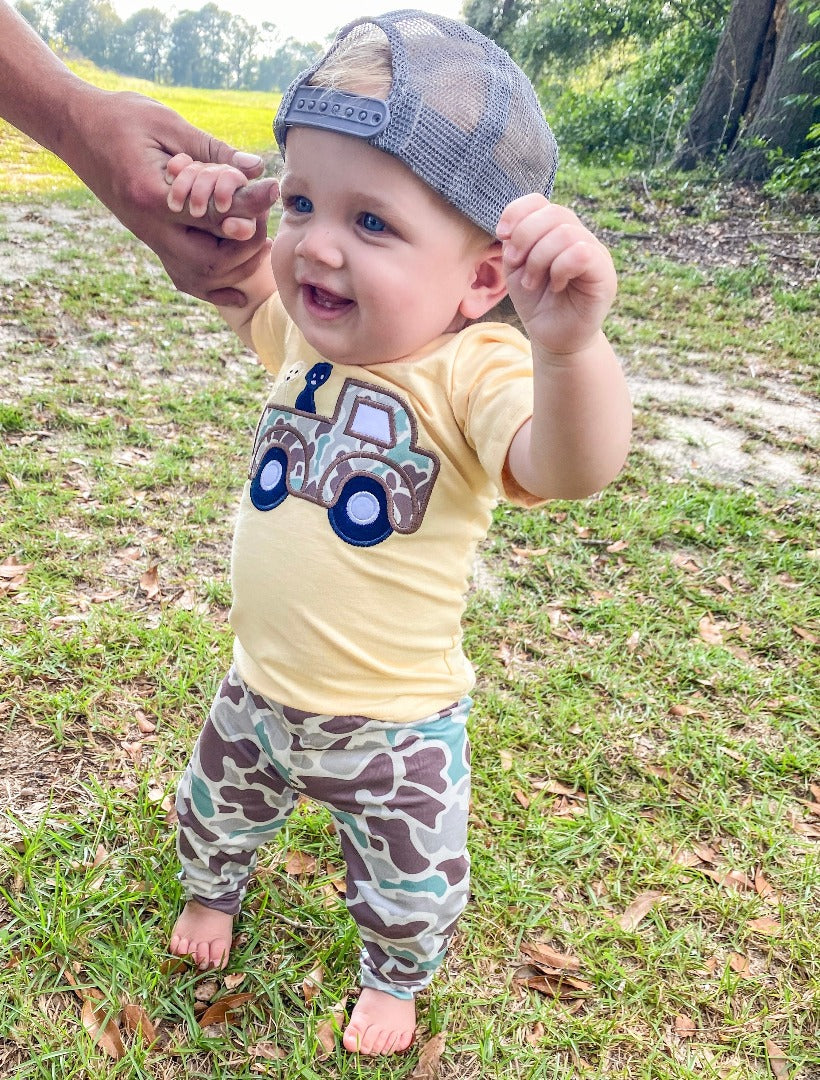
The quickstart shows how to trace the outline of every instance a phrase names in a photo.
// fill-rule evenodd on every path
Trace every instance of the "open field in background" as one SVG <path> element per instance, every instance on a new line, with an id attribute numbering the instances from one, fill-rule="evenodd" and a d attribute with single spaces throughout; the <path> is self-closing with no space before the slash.
<path id="1" fill-rule="evenodd" d="M 230 652 L 227 569 L 232 518 L 265 390 L 265 376 L 206 306 L 173 292 L 155 259 L 82 193 L 0 200 L 0 628 L 0 1076 L 62 1080 L 222 1078 L 526 1078 L 534 1080 L 820 1080 L 820 724 L 818 720 L 817 355 L 818 309 L 816 208 L 763 202 L 749 193 L 566 170 L 556 197 L 575 205 L 614 247 L 622 288 L 609 326 L 637 400 L 635 449 L 621 479 L 600 497 L 526 513 L 503 507 L 478 562 L 465 630 L 479 677 L 474 715 L 473 898 L 441 976 L 421 1002 L 419 1044 L 402 1061 L 358 1062 L 333 1041 L 333 1012 L 355 993 L 356 943 L 340 894 L 345 869 L 324 813 L 305 803 L 278 845 L 265 852 L 227 975 L 169 970 L 164 942 L 178 907 L 171 804 L 175 782 Z M 9 192 L 8 143 L 0 132 L 0 191 Z M 232 121 L 216 133 L 250 149 L 267 145 L 237 137 Z M 215 130 L 206 101 L 196 122 Z"/>
<path id="2" fill-rule="evenodd" d="M 190 88 L 157 84 L 104 71 L 85 61 L 70 61 L 69 67 L 92 84 L 110 90 L 138 92 L 162 102 L 177 111 L 192 124 L 241 149 L 264 154 L 275 150 L 272 128 L 272 121 L 280 95 L 260 92 L 217 90 L 205 91 Z M 2 150 L 2 173 L 0 177 L 0 195 L 25 196 L 49 193 L 69 193 L 78 191 L 76 178 L 64 163 L 0 119 L 0 146 Z"/>

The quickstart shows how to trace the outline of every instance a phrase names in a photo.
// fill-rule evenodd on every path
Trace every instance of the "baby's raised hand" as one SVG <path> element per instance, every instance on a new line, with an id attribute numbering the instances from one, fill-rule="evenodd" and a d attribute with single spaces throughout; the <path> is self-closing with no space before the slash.
<path id="1" fill-rule="evenodd" d="M 549 202 L 544 196 L 534 193 L 518 199 L 508 205 L 498 223 L 497 234 L 502 243 L 503 265 L 511 298 L 532 342 L 553 355 L 567 355 L 581 351 L 596 338 L 616 293 L 616 274 L 609 252 L 569 209 Z"/>
<path id="2" fill-rule="evenodd" d="M 170 186 L 167 199 L 169 209 L 180 213 L 187 206 L 188 213 L 195 218 L 204 217 L 208 212 L 211 199 L 218 214 L 224 214 L 230 211 L 235 192 L 248 184 L 248 179 L 240 170 L 228 165 L 194 161 L 188 154 L 177 154 L 168 161 L 166 168 L 166 178 Z M 226 236 L 240 240 L 249 239 L 256 232 L 256 221 L 252 219 L 228 216 L 222 222 L 222 229 Z"/>

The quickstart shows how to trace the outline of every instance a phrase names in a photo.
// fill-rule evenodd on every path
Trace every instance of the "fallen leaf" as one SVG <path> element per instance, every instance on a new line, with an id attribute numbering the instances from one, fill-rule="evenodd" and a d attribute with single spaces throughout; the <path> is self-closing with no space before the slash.
<path id="1" fill-rule="evenodd" d="M 746 875 L 740 871 L 736 870 L 725 871 L 721 869 L 712 870 L 701 867 L 696 867 L 698 871 L 716 882 L 723 887 L 730 888 L 740 891 L 746 890 L 751 891 L 755 890 L 754 882 Z"/>
<path id="2" fill-rule="evenodd" d="M 711 846 L 704 844 L 697 843 L 692 846 L 694 851 L 701 861 L 711 864 L 715 864 L 718 860 L 719 856 Z"/>
<path id="3" fill-rule="evenodd" d="M 144 1046 L 151 1046 L 157 1039 L 157 1032 L 155 1026 L 142 1006 L 134 1004 L 126 1004 L 121 1011 L 121 1017 L 124 1028 L 130 1035 L 139 1035 Z"/>
<path id="4" fill-rule="evenodd" d="M 776 920 L 766 917 L 762 917 L 748 921 L 747 926 L 754 932 L 761 935 L 771 937 L 778 937 L 782 935 L 783 930 L 782 924 Z"/>
<path id="5" fill-rule="evenodd" d="M 513 756 L 510 751 L 503 749 L 499 751 L 499 757 L 502 771 L 507 772 L 511 770 L 513 766 Z"/>
<path id="6" fill-rule="evenodd" d="M 711 617 L 710 615 L 706 614 L 699 619 L 698 628 L 698 632 L 701 639 L 708 644 L 717 645 L 723 643 L 723 636 L 721 628 Z"/>
<path id="7" fill-rule="evenodd" d="M 617 553 L 628 548 L 628 542 L 624 540 L 619 540 L 607 545 L 605 549 L 608 553 Z"/>
<path id="8" fill-rule="evenodd" d="M 418 1062 L 409 1080 L 437 1080 L 440 1070 L 441 1059 L 446 1043 L 446 1033 L 440 1032 L 430 1038 L 420 1051 Z"/>
<path id="9" fill-rule="evenodd" d="M 685 717 L 696 713 L 696 711 L 693 707 L 683 704 L 675 704 L 670 707 L 669 711 L 671 715 L 679 717 Z"/>
<path id="10" fill-rule="evenodd" d="M 531 559 L 550 554 L 550 548 L 532 548 L 534 549 L 523 548 L 512 546 L 512 553 L 520 559 Z"/>
<path id="11" fill-rule="evenodd" d="M 293 851 L 288 853 L 284 863 L 284 870 L 290 875 L 296 877 L 311 877 L 316 874 L 317 866 L 317 861 L 315 857 L 300 851 Z"/>
<path id="12" fill-rule="evenodd" d="M 194 1000 L 207 1003 L 213 1000 L 219 990 L 219 984 L 217 980 L 213 978 L 209 978 L 197 984 L 194 990 Z"/>
<path id="13" fill-rule="evenodd" d="M 800 819 L 796 814 L 789 814 L 789 821 L 793 830 L 799 834 L 812 839 L 820 839 L 820 826 Z"/>
<path id="14" fill-rule="evenodd" d="M 688 573 L 695 574 L 700 573 L 701 569 L 700 565 L 693 559 L 689 556 L 680 553 L 676 553 L 671 556 L 672 563 L 678 568 Z"/>
<path id="15" fill-rule="evenodd" d="M 812 632 L 805 628 L 796 625 L 792 627 L 793 631 L 796 635 L 812 644 L 820 644 L 820 636 Z"/>
<path id="16" fill-rule="evenodd" d="M 675 1033 L 679 1038 L 686 1039 L 694 1038 L 697 1033 L 697 1028 L 695 1022 L 689 1017 L 683 1014 L 678 1014 L 674 1020 L 674 1027 Z"/>
<path id="17" fill-rule="evenodd" d="M 537 790 L 541 791 L 545 791 L 551 794 L 564 796 L 568 798 L 584 801 L 587 799 L 587 794 L 574 787 L 570 787 L 560 782 L 545 779 L 545 780 L 534 781 L 532 786 Z"/>
<path id="18" fill-rule="evenodd" d="M 21 576 L 25 576 L 26 572 L 31 568 L 33 564 L 23 564 L 18 562 L 15 557 L 11 556 L 5 560 L 0 565 L 0 578 L 11 579 Z"/>
<path id="19" fill-rule="evenodd" d="M 320 1023 L 316 1029 L 316 1037 L 320 1047 L 320 1051 L 317 1055 L 320 1059 L 330 1055 L 334 1051 L 336 1042 L 336 1029 L 331 1019 L 326 1019 Z"/>
<path id="20" fill-rule="evenodd" d="M 779 898 L 774 888 L 763 875 L 762 870 L 758 869 L 755 871 L 754 880 L 755 890 L 762 898 L 776 902 Z"/>
<path id="21" fill-rule="evenodd" d="M 306 1002 L 311 1002 L 320 993 L 323 982 L 324 975 L 322 966 L 319 964 L 306 976 L 302 983 L 302 994 Z"/>
<path id="22" fill-rule="evenodd" d="M 580 969 L 581 964 L 578 958 L 570 954 L 561 953 L 549 946 L 541 943 L 525 943 L 521 945 L 521 952 L 533 963 L 551 970 L 562 971 L 576 971 Z"/>
<path id="23" fill-rule="evenodd" d="M 743 978 L 747 978 L 751 977 L 751 968 L 749 959 L 741 954 L 731 953 L 728 956 L 728 963 L 731 970 Z"/>
<path id="24" fill-rule="evenodd" d="M 110 1057 L 117 1061 L 121 1060 L 125 1054 L 125 1050 L 116 1021 L 106 1005 L 95 1006 L 94 1000 L 89 998 L 84 1002 L 81 1013 L 83 1026 L 96 1044 Z"/>
<path id="25" fill-rule="evenodd" d="M 217 1024 L 230 1022 L 234 1014 L 250 1001 L 254 1000 L 255 995 L 250 993 L 228 995 L 209 1006 L 199 1019 L 199 1023 L 202 1028 Z"/>
<path id="26" fill-rule="evenodd" d="M 139 586 L 149 599 L 152 599 L 158 595 L 160 591 L 158 576 L 158 564 L 153 564 L 139 579 Z"/>
<path id="27" fill-rule="evenodd" d="M 531 1028 L 524 1028 L 524 1041 L 533 1047 L 538 1046 L 542 1040 L 545 1033 L 545 1027 L 540 1021 L 536 1021 Z"/>
<path id="28" fill-rule="evenodd" d="M 560 972 L 539 971 L 537 967 L 526 965 L 517 970 L 512 979 L 517 986 L 533 990 L 539 993 L 565 1001 L 587 996 L 594 988 L 592 984 L 577 977 Z"/>
<path id="29" fill-rule="evenodd" d="M 647 915 L 661 900 L 665 898 L 663 893 L 658 891 L 649 891 L 638 896 L 628 906 L 617 920 L 618 924 L 622 930 L 629 932 L 634 931 Z"/>
<path id="30" fill-rule="evenodd" d="M 182 958 L 174 958 L 161 961 L 159 967 L 160 973 L 165 976 L 171 976 L 186 970 L 189 966 L 187 961 Z"/>
<path id="31" fill-rule="evenodd" d="M 288 1055 L 287 1051 L 273 1042 L 263 1041 L 251 1048 L 249 1056 L 269 1061 L 284 1060 Z"/>
<path id="32" fill-rule="evenodd" d="M 245 972 L 235 973 L 224 975 L 224 984 L 227 989 L 233 990 L 243 982 L 246 976 Z"/>
<path id="33" fill-rule="evenodd" d="M 789 1074 L 789 1067 L 785 1054 L 772 1040 L 766 1039 L 764 1044 L 770 1068 L 773 1076 L 778 1080 L 788 1080 Z"/>
<path id="34" fill-rule="evenodd" d="M 513 795 L 516 800 L 525 810 L 529 808 L 530 804 L 530 799 L 524 792 L 519 789 L 513 789 Z"/>

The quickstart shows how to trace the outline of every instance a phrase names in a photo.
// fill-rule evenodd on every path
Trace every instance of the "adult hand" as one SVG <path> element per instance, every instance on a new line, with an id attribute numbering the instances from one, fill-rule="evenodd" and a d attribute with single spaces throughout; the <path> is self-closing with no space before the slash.
<path id="1" fill-rule="evenodd" d="M 185 122 L 176 112 L 140 94 L 108 92 L 93 86 L 71 72 L 6 0 L 0 0 L 0 115 L 64 160 L 130 230 L 154 250 L 179 289 L 224 305 L 244 304 L 244 295 L 233 287 L 266 257 L 266 217 L 275 196 L 275 183 L 266 180 L 246 189 L 230 213 L 231 222 L 224 231 L 220 225 L 225 215 L 212 214 L 196 221 L 186 215 L 173 215 L 167 207 L 166 162 L 181 151 L 195 159 L 236 165 L 249 178 L 260 177 L 263 167 L 260 157 L 237 153 L 232 147 Z"/>
<path id="2" fill-rule="evenodd" d="M 93 98 L 93 126 L 81 128 L 82 140 L 65 149 L 65 160 L 100 199 L 137 236 L 155 251 L 178 289 L 222 306 L 244 306 L 245 296 L 233 285 L 252 274 L 266 254 L 267 215 L 279 192 L 275 180 L 261 180 L 239 191 L 228 215 L 210 207 L 206 216 L 194 218 L 186 211 L 173 214 L 167 207 L 166 165 L 172 156 L 183 152 L 198 160 L 234 165 L 249 177 L 258 176 L 264 168 L 260 158 L 235 151 L 231 146 L 188 124 L 174 111 L 152 100 L 133 93 L 109 93 L 89 87 L 82 95 Z M 226 231 L 220 226 L 228 216 Z"/>

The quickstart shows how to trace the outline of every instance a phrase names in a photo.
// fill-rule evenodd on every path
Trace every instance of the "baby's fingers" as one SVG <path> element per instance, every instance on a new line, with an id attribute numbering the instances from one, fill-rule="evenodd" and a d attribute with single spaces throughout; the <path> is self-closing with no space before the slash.
<path id="1" fill-rule="evenodd" d="M 179 153 L 170 158 L 165 167 L 169 184 L 185 167 L 193 164 L 193 159 L 187 153 Z"/>
<path id="2" fill-rule="evenodd" d="M 197 218 L 205 216 L 212 198 L 216 209 L 220 214 L 230 210 L 234 193 L 249 182 L 241 171 L 229 166 L 196 162 L 190 162 L 174 177 L 168 199 L 169 209 L 179 212 L 183 210 L 187 199 L 190 216 Z"/>
<path id="3" fill-rule="evenodd" d="M 188 199 L 189 211 L 193 217 L 201 217 L 206 214 L 209 202 L 212 197 L 217 211 L 223 213 L 230 209 L 234 192 L 248 183 L 247 178 L 238 170 L 228 166 L 205 164 L 200 167 L 191 185 Z"/>

